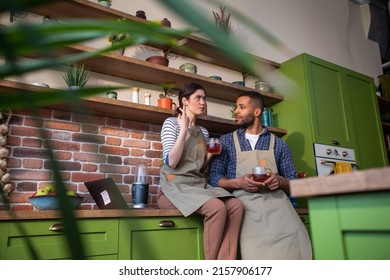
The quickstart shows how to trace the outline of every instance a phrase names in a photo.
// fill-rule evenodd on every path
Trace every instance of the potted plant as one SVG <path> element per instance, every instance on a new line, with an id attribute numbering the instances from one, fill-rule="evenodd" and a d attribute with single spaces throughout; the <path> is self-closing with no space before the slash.
<path id="1" fill-rule="evenodd" d="M 214 16 L 214 19 L 216 27 L 220 30 L 227 33 L 228 35 L 231 31 L 230 18 L 231 14 L 230 13 L 226 13 L 226 7 L 224 7 L 220 6 L 220 13 L 213 11 L 212 12 Z"/>
<path id="2" fill-rule="evenodd" d="M 163 54 L 162 56 L 160 55 L 151 56 L 146 59 L 147 62 L 149 62 L 165 66 L 168 66 L 169 64 L 169 60 L 168 58 L 170 54 L 171 48 L 169 47 L 170 48 L 166 48 L 163 50 Z"/>
<path id="3" fill-rule="evenodd" d="M 129 38 L 130 38 L 130 35 L 128 33 L 124 32 L 111 32 L 108 37 L 108 41 L 111 42 L 112 45 L 114 45 L 120 42 Z M 121 48 L 121 49 L 114 51 L 117 53 L 123 55 L 125 51 L 125 48 Z M 127 21 L 126 20 L 125 18 L 121 18 L 116 20 L 119 22 L 123 21 Z"/>
<path id="4" fill-rule="evenodd" d="M 110 7 L 112 3 L 112 0 L 98 0 L 98 3 L 103 6 L 108 7 Z"/>
<path id="5" fill-rule="evenodd" d="M 84 86 L 87 82 L 89 77 L 89 70 L 85 68 L 84 64 L 82 64 L 74 63 L 70 65 L 66 65 L 64 74 L 62 76 L 67 85 L 68 85 L 69 89 L 78 89 L 84 87 Z"/>
<path id="6" fill-rule="evenodd" d="M 174 84 L 161 84 L 162 88 L 163 88 L 164 92 L 159 95 L 158 103 L 158 107 L 161 108 L 169 109 L 173 109 L 173 104 L 176 108 L 176 106 L 175 102 L 174 104 L 171 98 L 170 90 L 173 89 Z"/>

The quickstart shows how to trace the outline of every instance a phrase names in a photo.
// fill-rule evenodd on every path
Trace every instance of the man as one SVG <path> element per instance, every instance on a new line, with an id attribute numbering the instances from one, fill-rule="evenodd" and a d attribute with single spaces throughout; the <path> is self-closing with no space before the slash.
<path id="1" fill-rule="evenodd" d="M 287 195 L 289 191 L 289 180 L 297 178 L 290 150 L 286 142 L 270 133 L 268 129 L 262 126 L 261 118 L 264 108 L 264 100 L 260 93 L 253 91 L 248 91 L 242 93 L 237 99 L 235 112 L 235 121 L 240 127 L 235 131 L 221 137 L 222 151 L 219 156 L 214 157 L 210 170 L 210 181 L 211 185 L 224 188 L 233 193 L 237 198 L 241 200 L 245 208 L 245 215 L 241 231 L 240 239 L 241 255 L 242 259 L 312 259 L 310 239 L 305 227 L 292 205 Z M 270 169 L 272 173 L 266 181 L 262 182 L 253 181 L 252 168 L 257 166 L 263 166 Z"/>

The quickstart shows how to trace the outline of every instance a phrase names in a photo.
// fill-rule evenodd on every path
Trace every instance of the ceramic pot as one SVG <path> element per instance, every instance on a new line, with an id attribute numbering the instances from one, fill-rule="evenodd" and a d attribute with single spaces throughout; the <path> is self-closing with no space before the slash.
<path id="1" fill-rule="evenodd" d="M 166 58 L 162 56 L 152 56 L 150 57 L 149 57 L 145 60 L 148 62 L 161 65 L 166 66 L 168 66 L 169 62 L 170 61 Z"/>
<path id="2" fill-rule="evenodd" d="M 159 98 L 158 101 L 158 106 L 159 108 L 172 109 L 172 107 L 173 103 L 171 98 L 165 97 L 163 98 Z"/>
<path id="3" fill-rule="evenodd" d="M 197 66 L 195 64 L 189 63 L 184 63 L 186 64 L 182 64 L 179 69 L 182 71 L 190 73 L 192 73 L 196 74 L 197 72 Z"/>

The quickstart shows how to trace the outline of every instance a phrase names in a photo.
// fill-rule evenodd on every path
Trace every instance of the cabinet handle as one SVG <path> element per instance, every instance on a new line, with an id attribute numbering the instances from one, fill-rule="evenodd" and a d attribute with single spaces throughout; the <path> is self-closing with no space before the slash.
<path id="1" fill-rule="evenodd" d="M 50 226 L 49 229 L 51 231 L 57 232 L 61 232 L 65 230 L 65 228 L 63 224 L 54 224 Z"/>
<path id="2" fill-rule="evenodd" d="M 331 143 L 335 145 L 340 145 L 339 141 L 335 140 L 331 140 Z"/>
<path id="3" fill-rule="evenodd" d="M 158 225 L 161 227 L 174 227 L 175 225 L 175 223 L 173 221 L 169 220 L 163 220 L 161 221 L 160 221 Z"/>

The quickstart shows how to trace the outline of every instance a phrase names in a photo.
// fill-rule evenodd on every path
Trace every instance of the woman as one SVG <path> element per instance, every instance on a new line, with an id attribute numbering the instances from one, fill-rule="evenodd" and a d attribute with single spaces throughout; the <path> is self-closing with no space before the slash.
<path id="1" fill-rule="evenodd" d="M 197 116 L 204 114 L 206 108 L 205 91 L 201 85 L 194 83 L 188 83 L 179 91 L 179 106 L 175 117 L 170 117 L 166 119 L 162 127 L 161 135 L 163 150 L 164 165 L 160 172 L 160 181 L 161 191 L 158 200 L 158 206 L 163 209 L 176 208 L 186 217 L 194 213 L 204 216 L 204 245 L 205 259 L 210 260 L 220 259 L 227 260 L 236 259 L 239 233 L 243 214 L 243 207 L 240 201 L 232 196 L 229 192 L 221 188 L 215 188 L 208 184 L 203 174 L 212 155 L 206 152 L 206 141 L 209 135 L 206 129 L 196 124 Z"/>

